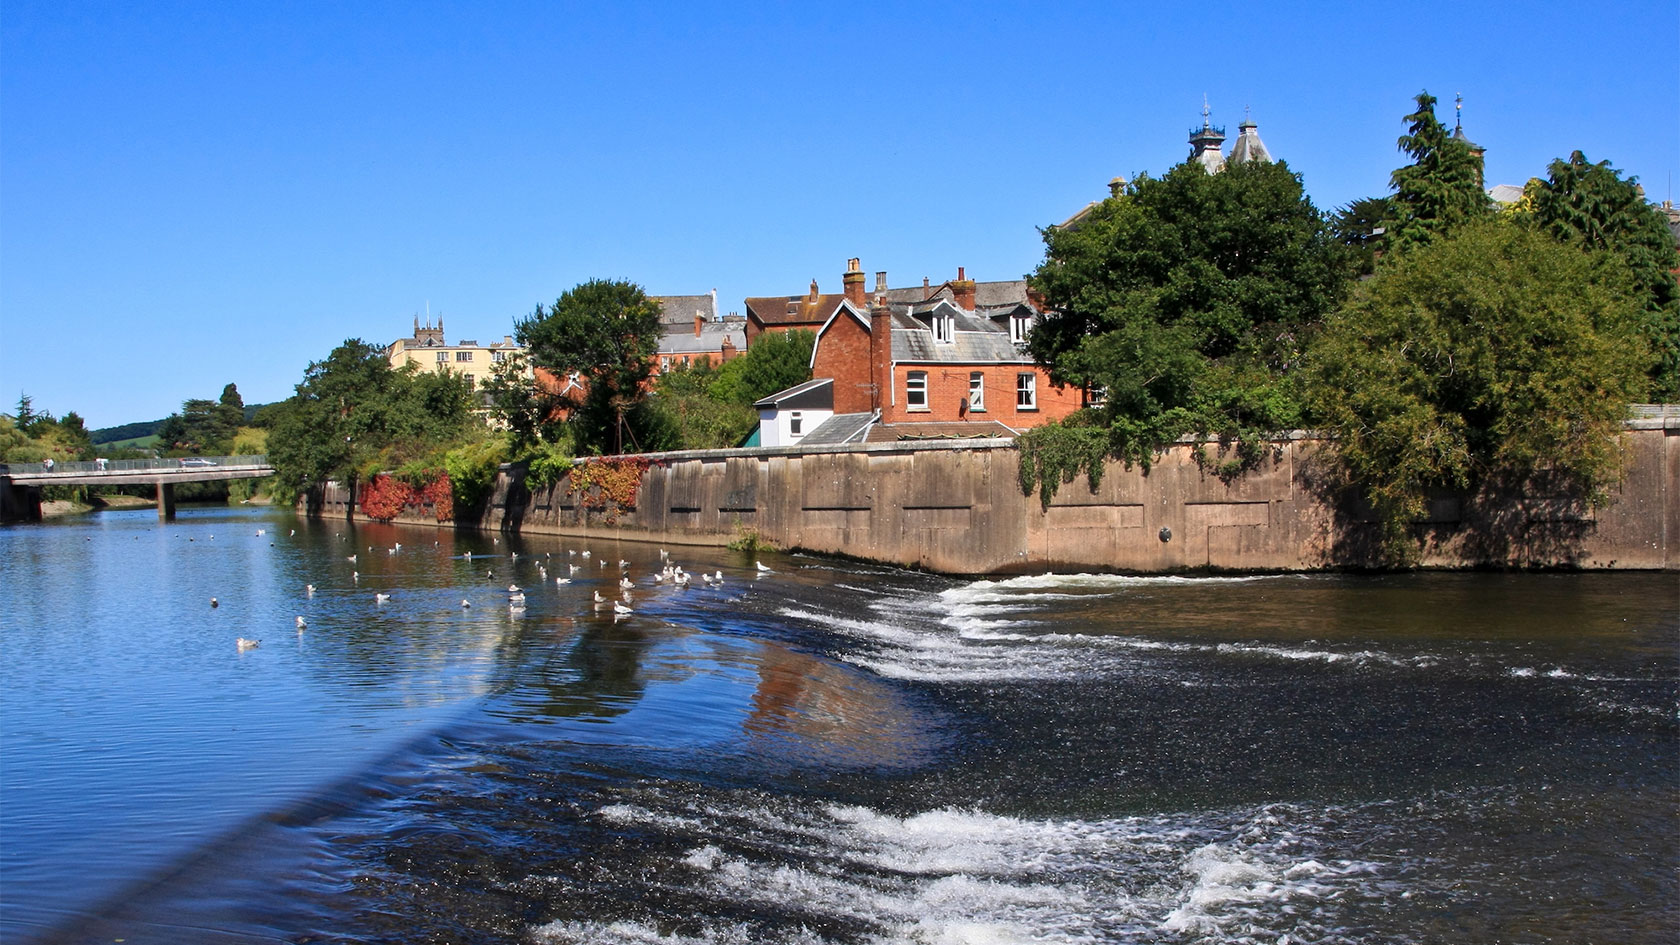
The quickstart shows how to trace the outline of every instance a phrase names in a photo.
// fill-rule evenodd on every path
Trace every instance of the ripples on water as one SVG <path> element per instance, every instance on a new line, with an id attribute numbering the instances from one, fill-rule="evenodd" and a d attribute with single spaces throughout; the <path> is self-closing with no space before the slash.
<path id="1" fill-rule="evenodd" d="M 1680 931 L 1675 834 L 1680 591 L 1670 575 L 1461 575 L 1180 578 L 1050 575 L 973 582 L 780 555 L 761 579 L 749 558 L 718 551 L 676 551 L 690 569 L 725 570 L 723 588 L 654 586 L 656 547 L 360 528 L 353 539 L 282 517 L 225 512 L 180 525 L 55 526 L 0 533 L 45 575 L 85 552 L 133 572 L 122 603 L 89 586 L 8 592 L 6 700 L 6 894 L 62 867 L 46 847 L 53 816 L 96 818 L 34 785 L 89 792 L 141 827 L 94 834 L 139 885 L 56 927 L 47 939 L 152 941 L 825 943 L 1160 942 L 1668 942 Z M 146 685 L 84 687 L 62 665 L 77 629 L 51 616 L 83 598 L 83 617 L 100 625 L 101 686 L 146 667 Z M 181 550 L 169 533 L 208 527 L 269 530 L 233 556 Z M 130 851 L 154 821 L 192 822 L 193 804 L 209 803 L 213 829 L 179 828 L 164 866 Z M 588 602 L 615 591 L 620 557 L 637 583 L 633 616 L 617 622 Z M 57 738 L 106 738 L 102 761 L 66 763 Z M 209 772 L 220 789 L 148 795 L 141 786 Z M 262 648 L 231 653 L 234 614 L 265 624 Z M 246 588 L 211 615 L 198 603 L 237 574 Z M 233 706 L 255 738 L 194 719 Z M 68 545 L 89 538 L 150 548 L 141 558 Z M 152 633 L 128 651 L 119 614 L 140 614 Z M 163 567 L 178 595 L 138 586 Z M 508 580 L 526 588 L 523 609 L 507 606 Z M 59 727 L 54 712 L 96 719 Z M 128 709 L 155 686 L 156 706 Z M 321 574 L 314 599 L 296 590 Z"/>

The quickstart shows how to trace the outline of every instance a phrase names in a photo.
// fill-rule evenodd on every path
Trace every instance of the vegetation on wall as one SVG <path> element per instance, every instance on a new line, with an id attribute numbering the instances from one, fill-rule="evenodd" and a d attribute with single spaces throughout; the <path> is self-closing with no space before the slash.
<path id="1" fill-rule="evenodd" d="M 570 486 L 576 502 L 582 508 L 600 511 L 608 524 L 615 523 L 622 512 L 634 510 L 642 476 L 652 464 L 649 460 L 634 456 L 591 459 L 578 462 L 570 472 Z"/>

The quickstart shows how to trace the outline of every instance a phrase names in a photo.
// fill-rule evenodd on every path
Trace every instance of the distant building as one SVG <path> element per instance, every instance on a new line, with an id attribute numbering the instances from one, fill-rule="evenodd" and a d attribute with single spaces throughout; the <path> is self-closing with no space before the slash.
<path id="1" fill-rule="evenodd" d="M 412 363 L 422 370 L 448 371 L 462 374 L 477 388 L 478 382 L 488 378 L 495 365 L 524 352 L 524 348 L 516 344 L 511 336 L 503 336 L 501 341 L 482 346 L 475 340 L 464 340 L 451 345 L 444 337 L 443 319 L 440 314 L 434 327 L 429 318 L 423 327 L 417 315 L 412 336 L 394 341 L 385 349 L 389 362 L 395 370 Z"/>
<path id="2" fill-rule="evenodd" d="M 653 296 L 662 309 L 662 336 L 656 356 L 656 374 L 680 367 L 705 363 L 715 367 L 739 355 L 747 346 L 747 318 L 733 313 L 719 317 L 715 291 L 709 294 L 688 296 Z"/>

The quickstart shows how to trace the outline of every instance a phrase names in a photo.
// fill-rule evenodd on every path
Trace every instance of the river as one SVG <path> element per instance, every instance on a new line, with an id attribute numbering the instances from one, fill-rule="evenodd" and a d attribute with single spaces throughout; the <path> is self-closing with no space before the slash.
<path id="1" fill-rule="evenodd" d="M 1680 936 L 1680 589 L 1674 574 L 1618 573 L 950 578 L 806 556 L 669 548 L 687 572 L 721 572 L 722 584 L 654 582 L 664 562 L 653 545 L 304 521 L 276 509 L 187 508 L 170 524 L 141 509 L 0 530 L 0 938 L 7 942 L 577 943 L 1670 943 Z M 629 615 L 595 605 L 630 577 Z"/>

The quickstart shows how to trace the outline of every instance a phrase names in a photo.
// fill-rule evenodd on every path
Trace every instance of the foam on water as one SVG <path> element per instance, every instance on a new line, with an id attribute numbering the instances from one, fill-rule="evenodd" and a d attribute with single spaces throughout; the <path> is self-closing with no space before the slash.
<path id="1" fill-rule="evenodd" d="M 833 940 L 809 932 L 810 925 L 869 930 L 861 940 L 881 945 L 901 943 L 988 943 L 1050 941 L 1076 943 L 1277 941 L 1290 934 L 1298 941 L 1346 942 L 1323 912 L 1369 893 L 1381 870 L 1373 864 L 1327 857 L 1314 836 L 1318 814 L 1280 805 L 1234 812 L 1092 820 L 1015 818 L 972 809 L 942 808 L 901 816 L 858 805 L 831 804 L 802 807 L 752 794 L 696 801 L 652 791 L 642 803 L 609 805 L 601 815 L 614 821 L 641 820 L 650 825 L 688 824 L 689 845 L 668 861 L 640 864 L 671 883 L 698 889 L 725 911 L 767 903 L 793 903 L 807 919 L 797 930 L 766 938 L 764 929 L 712 924 L 686 936 L 660 931 L 658 924 L 551 923 L 531 930 L 537 942 L 611 942 L 683 945 L 751 940 L 804 943 Z"/>

